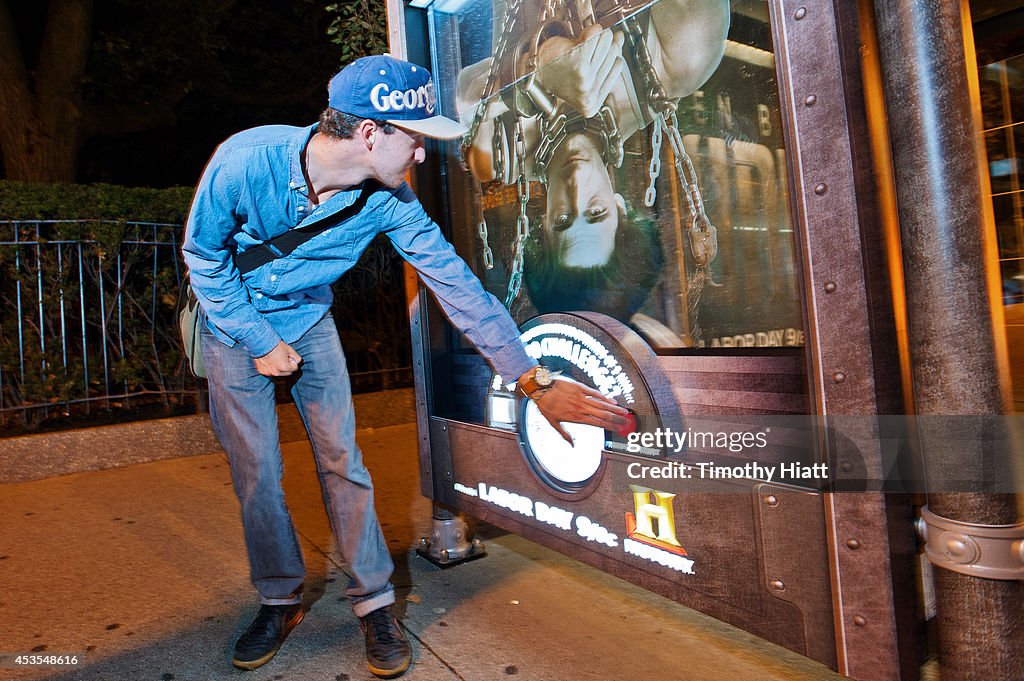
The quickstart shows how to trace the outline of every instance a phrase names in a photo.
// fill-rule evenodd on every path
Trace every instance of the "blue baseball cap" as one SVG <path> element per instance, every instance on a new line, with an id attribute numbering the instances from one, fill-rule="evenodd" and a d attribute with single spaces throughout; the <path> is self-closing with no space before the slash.
<path id="1" fill-rule="evenodd" d="M 436 100 L 431 74 L 427 69 L 387 55 L 374 55 L 360 58 L 351 63 L 332 78 L 328 86 L 329 107 L 359 117 L 386 121 L 411 132 L 438 139 L 453 139 L 466 134 L 466 128 L 460 122 L 436 114 Z"/>

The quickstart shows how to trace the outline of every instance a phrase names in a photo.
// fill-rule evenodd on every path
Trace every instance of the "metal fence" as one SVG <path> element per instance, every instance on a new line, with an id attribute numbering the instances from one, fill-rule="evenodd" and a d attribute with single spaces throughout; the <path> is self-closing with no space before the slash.
<path id="1" fill-rule="evenodd" d="M 203 409 L 205 383 L 192 377 L 185 367 L 177 329 L 178 296 L 185 270 L 180 253 L 181 225 L 136 222 L 134 221 L 0 221 L 0 423 L 8 430 L 40 423 L 120 413 L 146 415 L 180 409 Z M 376 242 L 353 272 L 345 277 L 336 290 L 335 316 L 347 352 L 354 390 L 366 391 L 412 384 L 400 263 L 391 248 Z"/>

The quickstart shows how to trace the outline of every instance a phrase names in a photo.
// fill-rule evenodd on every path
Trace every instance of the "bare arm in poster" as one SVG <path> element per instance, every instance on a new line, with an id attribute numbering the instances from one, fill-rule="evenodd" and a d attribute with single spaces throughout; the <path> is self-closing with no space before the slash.
<path id="1" fill-rule="evenodd" d="M 624 33 L 616 28 L 602 30 L 598 24 L 593 24 L 583 31 L 579 42 L 559 36 L 546 41 L 538 51 L 539 79 L 552 93 L 588 117 L 595 115 L 603 104 L 609 105 L 620 119 L 620 128 L 626 138 L 642 126 L 628 103 L 623 71 L 626 64 L 621 52 L 626 44 Z M 729 23 L 728 2 L 716 0 L 663 0 L 653 5 L 646 40 L 652 63 L 669 98 L 676 99 L 691 94 L 709 78 L 722 58 Z"/>
<path id="2" fill-rule="evenodd" d="M 585 28 L 578 39 L 555 36 L 543 42 L 538 51 L 538 78 L 542 86 L 556 98 L 587 117 L 593 117 L 604 104 L 611 108 L 623 138 L 627 138 L 647 123 L 631 101 L 629 78 L 623 51 L 626 41 L 620 26 L 604 29 L 597 23 Z M 652 64 L 668 96 L 673 99 L 689 95 L 705 82 L 721 61 L 729 24 L 729 6 L 727 0 L 662 0 L 652 5 L 646 40 Z M 491 162 L 492 150 L 493 119 L 508 110 L 498 99 L 488 109 L 467 159 L 473 174 L 481 181 L 492 181 L 496 177 Z M 487 59 L 464 70 L 458 81 L 458 102 L 464 118 L 472 118 L 484 89 L 492 59 Z M 536 145 L 536 119 L 525 119 L 524 126 L 529 149 Z M 536 177 L 528 163 L 527 177 Z"/>
<path id="3" fill-rule="evenodd" d="M 466 154 L 468 164 L 477 180 L 515 183 L 521 173 L 528 180 L 542 179 L 546 184 L 544 218 L 527 243 L 524 280 L 537 311 L 579 309 L 599 311 L 625 321 L 640 308 L 659 275 L 662 259 L 656 224 L 629 208 L 616 188 L 610 166 L 615 165 L 613 145 L 599 129 L 604 117 L 595 115 L 604 107 L 611 111 L 613 126 L 624 140 L 650 123 L 655 113 L 638 72 L 642 60 L 628 51 L 645 50 L 666 97 L 671 100 L 691 94 L 714 72 L 722 58 L 729 21 L 728 0 L 662 0 L 634 15 L 632 23 L 644 37 L 635 44 L 626 38 L 621 22 L 605 29 L 597 22 L 569 37 L 557 34 L 542 41 L 537 49 L 537 81 L 554 98 L 555 112 L 516 117 L 506 106 L 513 97 L 493 97 Z M 474 120 L 486 83 L 509 64 L 494 64 L 493 57 L 466 68 L 458 78 L 458 104 L 466 123 Z M 563 113 L 591 120 L 566 126 L 564 136 L 550 132 L 552 121 Z M 530 25 L 531 10 L 521 11 L 523 16 L 516 25 L 516 33 L 528 35 L 544 26 Z M 515 154 L 514 136 L 521 124 L 526 154 Z M 493 157 L 496 147 L 505 159 L 502 177 L 497 177 Z M 539 129 L 545 115 L 549 131 L 543 139 Z M 524 72 L 526 54 L 520 57 L 519 74 Z M 509 43 L 518 51 L 518 38 L 512 38 Z M 509 48 L 498 59 L 511 59 Z"/>

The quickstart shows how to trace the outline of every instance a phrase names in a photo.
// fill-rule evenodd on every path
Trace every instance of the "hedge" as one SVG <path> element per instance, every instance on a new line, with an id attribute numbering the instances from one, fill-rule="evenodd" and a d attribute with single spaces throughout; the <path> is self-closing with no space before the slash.
<path id="1" fill-rule="evenodd" d="M 195 189 L 191 187 L 174 187 L 162 189 L 128 187 L 106 184 L 77 185 L 73 184 L 35 184 L 0 180 L 0 220 L 37 220 L 96 219 L 183 224 Z"/>

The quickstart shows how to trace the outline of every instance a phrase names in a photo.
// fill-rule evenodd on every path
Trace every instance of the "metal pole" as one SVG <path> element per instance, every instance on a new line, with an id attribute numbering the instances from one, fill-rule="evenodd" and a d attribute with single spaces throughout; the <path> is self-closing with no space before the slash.
<path id="1" fill-rule="evenodd" d="M 965 51 L 965 25 L 958 3 L 929 0 L 884 0 L 874 3 L 894 168 L 905 276 L 911 370 L 918 423 L 925 431 L 936 414 L 970 416 L 1004 414 L 1008 411 L 1004 344 L 999 301 L 990 292 L 985 246 L 992 237 L 985 169 L 978 146 L 980 130 L 972 105 L 974 55 Z M 935 570 L 940 665 L 943 681 L 984 679 L 992 681 L 1018 679 L 1024 666 L 1024 611 L 1021 582 L 1014 579 L 989 579 L 953 571 L 939 563 Z M 1010 486 L 985 495 L 965 484 L 960 490 L 947 485 L 928 495 L 929 510 L 940 518 L 964 523 L 968 542 L 972 529 L 990 525 L 1013 526 L 1018 520 L 1017 502 Z M 921 435 L 925 468 L 949 472 L 951 460 L 960 467 L 989 465 L 1012 477 L 1011 461 L 992 461 L 977 441 L 977 452 L 952 452 L 940 439 Z M 929 493 L 936 490 L 934 477 L 927 482 Z"/>

